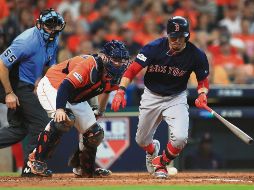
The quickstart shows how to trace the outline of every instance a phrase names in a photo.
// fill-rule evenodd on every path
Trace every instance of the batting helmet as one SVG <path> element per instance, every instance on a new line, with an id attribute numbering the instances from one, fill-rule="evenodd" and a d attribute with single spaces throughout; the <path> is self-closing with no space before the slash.
<path id="1" fill-rule="evenodd" d="M 130 56 L 128 51 L 126 48 L 124 43 L 120 41 L 114 40 L 111 41 L 106 43 L 103 47 L 100 52 L 104 54 L 108 57 L 108 61 L 105 63 L 105 67 L 107 72 L 109 76 L 114 78 L 121 77 L 125 71 L 128 67 L 130 63 Z"/>
<path id="2" fill-rule="evenodd" d="M 45 41 L 50 41 L 54 40 L 55 36 L 59 34 L 64 28 L 66 24 L 62 16 L 53 9 L 51 8 L 49 9 L 43 10 L 40 14 L 39 18 L 37 20 L 37 24 L 41 24 L 40 25 L 39 29 Z M 48 33 L 45 29 L 52 31 L 51 33 Z M 37 26 L 38 28 L 38 25 Z"/>
<path id="3" fill-rule="evenodd" d="M 186 41 L 188 41 L 190 37 L 189 27 L 189 23 L 188 20 L 183 17 L 179 16 L 175 16 L 175 17 L 170 18 L 167 23 L 167 32 L 168 36 L 173 38 L 182 37 L 182 36 L 185 37 Z"/>

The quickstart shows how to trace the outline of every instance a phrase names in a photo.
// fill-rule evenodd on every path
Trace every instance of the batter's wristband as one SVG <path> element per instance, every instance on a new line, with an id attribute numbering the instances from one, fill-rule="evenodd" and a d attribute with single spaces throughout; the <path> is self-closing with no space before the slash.
<path id="1" fill-rule="evenodd" d="M 203 93 L 208 94 L 208 89 L 206 88 L 200 88 L 199 87 L 198 92 L 199 95 Z"/>
<path id="2" fill-rule="evenodd" d="M 122 86 L 120 86 L 119 89 L 123 90 L 125 93 L 126 89 L 126 88 Z"/>

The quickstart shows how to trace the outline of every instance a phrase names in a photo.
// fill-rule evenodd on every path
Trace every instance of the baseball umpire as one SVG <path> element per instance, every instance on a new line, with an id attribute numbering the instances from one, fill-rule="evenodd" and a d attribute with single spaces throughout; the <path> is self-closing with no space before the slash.
<path id="1" fill-rule="evenodd" d="M 42 106 L 53 119 L 47 124 L 44 131 L 39 135 L 36 149 L 30 154 L 28 163 L 31 168 L 33 173 L 44 176 L 47 166 L 45 162 L 59 142 L 63 133 L 66 132 L 74 125 L 80 134 L 79 149 L 74 155 L 69 163 L 74 168 L 73 172 L 80 177 L 93 177 L 101 174 L 104 176 L 108 174 L 108 170 L 101 169 L 95 170 L 95 160 L 97 148 L 104 138 L 104 131 L 96 121 L 96 116 L 102 115 L 105 110 L 110 92 L 118 89 L 121 77 L 129 65 L 129 53 L 124 44 L 119 41 L 113 40 L 106 43 L 98 54 L 90 55 L 82 55 L 74 57 L 52 67 L 48 70 L 46 74 L 39 83 L 37 90 L 37 95 Z M 98 109 L 95 115 L 87 101 L 97 95 L 101 95 Z"/>
<path id="2" fill-rule="evenodd" d="M 138 72 L 147 66 L 147 69 L 144 78 L 145 89 L 141 99 L 139 110 L 139 121 L 136 136 L 136 141 L 146 152 L 146 164 L 148 172 L 152 174 L 157 178 L 167 178 L 168 174 L 166 166 L 168 164 L 177 157 L 187 143 L 189 123 L 189 116 L 186 91 L 188 79 L 194 70 L 198 83 L 197 90 L 199 94 L 195 104 L 199 107 L 207 103 L 207 95 L 209 87 L 208 81 L 209 67 L 207 58 L 204 52 L 188 41 L 190 37 L 189 27 L 189 23 L 184 17 L 176 16 L 169 19 L 167 23 L 167 37 L 163 37 L 151 42 L 143 47 L 140 51 L 135 60 L 127 70 L 121 80 L 119 89 L 114 98 L 112 104 L 112 108 L 115 112 L 119 109 L 120 105 L 124 108 L 126 104 L 125 95 L 126 88 Z M 161 156 L 157 156 L 161 145 L 158 140 L 153 139 L 155 133 L 158 126 L 162 120 L 166 121 L 170 130 L 170 138 Z"/>
<path id="3" fill-rule="evenodd" d="M 29 153 L 35 148 L 38 135 L 49 121 L 47 114 L 41 105 L 34 91 L 38 81 L 42 75 L 45 66 L 50 66 L 56 63 L 56 54 L 58 43 L 58 39 L 59 33 L 65 28 L 65 22 L 61 15 L 52 9 L 48 9 L 43 11 L 42 11 L 37 21 L 36 26 L 25 31 L 14 39 L 12 43 L 0 56 L 0 93 L 0 102 L 5 103 L 9 109 L 8 110 L 8 115 L 9 127 L 0 129 L 0 148 L 10 146 L 24 139 L 28 135 L 29 139 L 29 143 L 25 152 L 25 163 L 27 162 Z M 34 176 L 31 172 L 31 169 L 25 164 L 21 175 L 25 177 Z M 51 175 L 51 171 L 45 171 L 45 175 L 49 176 Z"/>

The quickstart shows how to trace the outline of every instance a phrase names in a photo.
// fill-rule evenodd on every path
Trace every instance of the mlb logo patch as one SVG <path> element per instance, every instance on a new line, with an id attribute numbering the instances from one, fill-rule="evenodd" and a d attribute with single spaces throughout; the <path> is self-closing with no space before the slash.
<path id="1" fill-rule="evenodd" d="M 118 159 L 129 146 L 130 142 L 129 119 L 126 117 L 115 117 L 117 118 L 111 117 L 113 118 L 100 118 L 99 121 L 100 126 L 104 129 L 104 138 L 103 142 L 99 145 L 98 149 L 96 156 L 96 164 L 100 167 L 107 169 Z"/>
<path id="2" fill-rule="evenodd" d="M 144 56 L 144 54 L 139 54 L 138 53 L 137 58 L 144 62 L 147 60 L 147 57 Z"/>
<path id="3" fill-rule="evenodd" d="M 83 78 L 82 78 L 81 74 L 80 74 L 76 72 L 74 72 L 73 75 L 81 84 L 83 82 Z"/>

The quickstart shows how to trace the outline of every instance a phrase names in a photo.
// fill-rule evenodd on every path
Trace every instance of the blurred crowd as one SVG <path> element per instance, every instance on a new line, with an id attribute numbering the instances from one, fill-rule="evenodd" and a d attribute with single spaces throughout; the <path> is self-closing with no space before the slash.
<path id="1" fill-rule="evenodd" d="M 166 35 L 165 25 L 168 19 L 173 16 L 177 15 L 185 17 L 190 21 L 191 33 L 190 41 L 194 43 L 206 52 L 210 63 L 211 69 L 210 80 L 211 84 L 219 84 L 223 85 L 236 84 L 250 84 L 254 83 L 254 0 L 155 0 L 46 0 L 0 0 L 0 54 L 8 47 L 14 38 L 26 29 L 34 26 L 41 10 L 51 7 L 58 11 L 64 18 L 67 24 L 61 35 L 61 39 L 58 54 L 58 63 L 75 55 L 84 54 L 95 53 L 106 41 L 114 39 L 125 41 L 133 59 L 142 46 L 155 39 Z M 142 72 L 139 77 L 134 81 L 137 86 L 142 86 Z M 195 76 L 191 76 L 190 84 L 196 85 Z"/>

